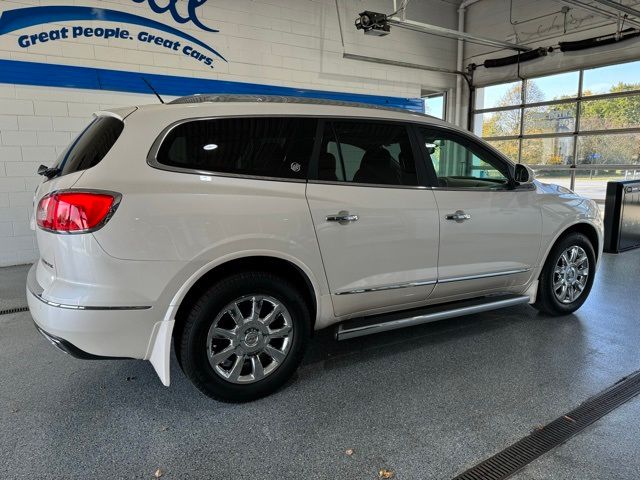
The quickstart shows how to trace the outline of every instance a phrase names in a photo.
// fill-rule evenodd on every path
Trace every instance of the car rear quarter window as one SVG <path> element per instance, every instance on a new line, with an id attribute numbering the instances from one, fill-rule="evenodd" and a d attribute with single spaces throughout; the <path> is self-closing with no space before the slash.
<path id="1" fill-rule="evenodd" d="M 316 130 L 316 120 L 307 118 L 265 117 L 230 118 L 195 120 L 182 123 L 171 129 L 159 149 L 156 159 L 159 164 L 189 170 L 291 179 L 306 179 L 308 164 L 312 153 Z"/>
<path id="2" fill-rule="evenodd" d="M 124 127 L 124 123 L 118 118 L 107 116 L 100 116 L 93 120 L 89 125 L 69 146 L 62 154 L 59 159 L 57 164 L 60 171 L 60 175 L 64 175 L 90 168 L 98 164 L 106 155 L 115 143 L 120 135 Z"/>

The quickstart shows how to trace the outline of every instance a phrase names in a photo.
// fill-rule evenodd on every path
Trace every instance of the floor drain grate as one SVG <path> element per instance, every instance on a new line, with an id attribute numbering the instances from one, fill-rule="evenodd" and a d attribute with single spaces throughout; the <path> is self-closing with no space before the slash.
<path id="1" fill-rule="evenodd" d="M 4 315 L 9 314 L 24 312 L 28 311 L 30 309 L 26 306 L 22 306 L 24 307 L 18 307 L 1 310 L 0 311 L 0 315 Z"/>
<path id="2" fill-rule="evenodd" d="M 611 387 L 591 398 L 572 411 L 564 415 L 515 443 L 493 456 L 457 476 L 454 480 L 497 480 L 506 479 L 543 454 L 562 444 L 582 430 L 640 393 L 640 370 L 622 379 Z"/>

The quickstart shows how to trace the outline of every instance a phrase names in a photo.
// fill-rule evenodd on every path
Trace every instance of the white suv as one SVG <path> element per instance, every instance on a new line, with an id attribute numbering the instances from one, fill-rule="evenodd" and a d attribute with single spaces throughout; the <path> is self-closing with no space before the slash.
<path id="1" fill-rule="evenodd" d="M 199 95 L 168 103 L 98 112 L 88 127 L 75 139 L 52 168 L 40 167 L 46 178 L 37 190 L 35 219 L 40 259 L 30 270 L 27 285 L 30 310 L 40 332 L 64 351 L 83 358 L 118 357 L 150 360 L 164 384 L 168 385 L 171 339 L 183 371 L 203 393 L 224 401 L 247 401 L 268 394 L 283 384 L 297 368 L 312 332 L 338 323 L 337 336 L 342 339 L 526 302 L 551 315 L 569 314 L 581 306 L 588 296 L 602 249 L 602 221 L 596 204 L 564 188 L 535 182 L 528 167 L 515 165 L 488 144 L 465 131 L 429 116 L 356 104 L 285 98 Z"/>

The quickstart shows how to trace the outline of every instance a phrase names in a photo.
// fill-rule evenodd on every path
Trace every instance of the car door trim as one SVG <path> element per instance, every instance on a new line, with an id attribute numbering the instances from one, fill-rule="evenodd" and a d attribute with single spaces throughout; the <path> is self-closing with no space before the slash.
<path id="1" fill-rule="evenodd" d="M 437 283 L 450 283 L 454 282 L 472 280 L 486 278 L 518 274 L 527 272 L 531 271 L 531 268 L 524 268 L 520 269 L 516 269 L 504 271 L 495 272 L 480 274 L 464 276 L 452 277 L 443 279 L 439 279 Z"/>
<path id="2" fill-rule="evenodd" d="M 515 269 L 504 271 L 472 275 L 466 276 L 452 277 L 440 280 L 429 280 L 386 285 L 382 286 L 349 290 L 334 292 L 334 295 L 347 295 L 383 291 L 397 289 L 431 285 L 442 283 L 449 283 L 486 278 L 496 277 L 524 273 L 531 271 L 531 268 L 525 268 L 521 269 Z"/>
<path id="3" fill-rule="evenodd" d="M 414 190 L 429 190 L 432 188 L 421 185 L 411 186 L 404 185 L 382 184 L 362 183 L 346 182 L 344 181 L 310 180 L 306 183 L 312 184 L 325 185 L 331 185 L 353 187 L 385 188 L 397 189 Z"/>
<path id="4" fill-rule="evenodd" d="M 504 192 L 510 192 L 529 191 L 536 190 L 536 186 L 532 183 L 533 184 L 519 185 L 512 187 L 489 188 L 477 187 L 449 187 L 437 186 L 429 187 L 434 191 L 454 191 L 477 192 L 485 193 Z"/>
<path id="5" fill-rule="evenodd" d="M 347 295 L 372 292 L 415 287 L 433 285 L 438 282 L 435 280 L 424 280 L 426 281 L 409 282 L 407 283 L 395 284 L 366 288 L 343 291 L 335 292 L 334 295 Z"/>

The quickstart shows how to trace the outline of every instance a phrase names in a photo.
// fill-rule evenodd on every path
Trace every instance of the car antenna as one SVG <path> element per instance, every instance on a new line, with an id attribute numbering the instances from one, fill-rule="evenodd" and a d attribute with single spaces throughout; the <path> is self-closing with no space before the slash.
<path id="1" fill-rule="evenodd" d="M 163 105 L 165 103 L 162 98 L 150 83 L 143 77 L 141 77 L 142 79 L 151 90 L 156 96 Z"/>

